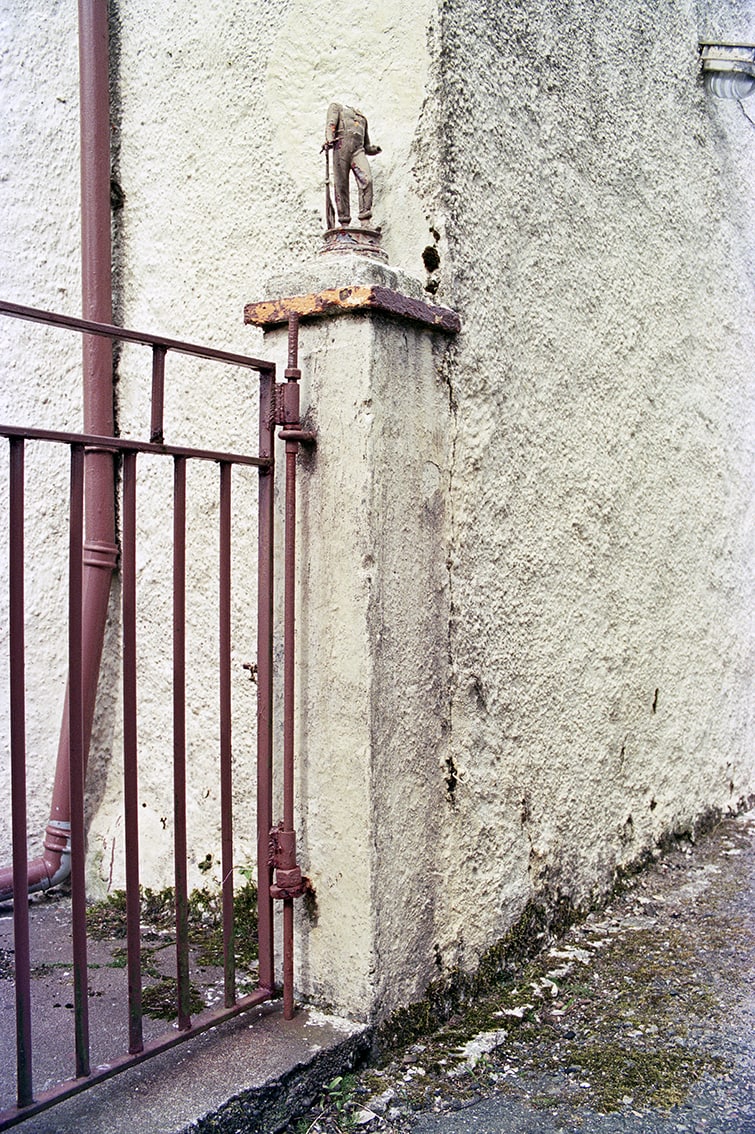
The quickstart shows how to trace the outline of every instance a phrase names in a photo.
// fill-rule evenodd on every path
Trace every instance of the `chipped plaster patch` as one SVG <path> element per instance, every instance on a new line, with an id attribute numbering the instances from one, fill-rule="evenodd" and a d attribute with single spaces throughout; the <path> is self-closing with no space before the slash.
<path id="1" fill-rule="evenodd" d="M 358 1024 L 351 1020 L 344 1017 L 331 1015 L 313 1008 L 309 1008 L 306 1013 L 305 1027 L 327 1027 L 344 1033 L 350 1035 L 362 1030 L 362 1025 Z"/>
<path id="2" fill-rule="evenodd" d="M 508 1033 L 504 1028 L 493 1031 L 482 1032 L 475 1036 L 460 1048 L 458 1052 L 464 1062 L 458 1069 L 458 1074 L 465 1070 L 471 1070 L 478 1064 L 480 1060 L 505 1042 Z"/>

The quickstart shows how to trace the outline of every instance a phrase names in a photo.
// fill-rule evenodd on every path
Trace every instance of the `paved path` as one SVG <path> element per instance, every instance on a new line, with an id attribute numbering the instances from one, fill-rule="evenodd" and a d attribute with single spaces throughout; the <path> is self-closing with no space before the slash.
<path id="1" fill-rule="evenodd" d="M 360 1131 L 399 1131 L 414 1134 L 626 1134 L 755 1134 L 755 815 L 726 820 L 696 844 L 681 843 L 640 876 L 603 912 L 591 916 L 517 976 L 516 980 L 447 1025 L 437 1035 L 411 1047 L 380 1072 L 364 1072 L 353 1088 L 349 1117 Z M 322 1108 L 311 1132 L 344 1130 L 342 1099 L 339 1108 Z"/>
<path id="2" fill-rule="evenodd" d="M 490 1053 L 483 1081 L 493 1094 L 454 1113 L 422 1115 L 409 1126 L 415 1134 L 526 1134 L 577 1131 L 611 1134 L 630 1131 L 645 1134 L 755 1134 L 755 819 L 725 823 L 695 847 L 683 846 L 657 865 L 606 912 L 571 931 L 566 941 L 552 950 L 545 976 L 557 985 L 540 1001 L 530 983 L 528 998 L 545 1026 L 521 1035 L 509 1026 L 504 1042 Z"/>

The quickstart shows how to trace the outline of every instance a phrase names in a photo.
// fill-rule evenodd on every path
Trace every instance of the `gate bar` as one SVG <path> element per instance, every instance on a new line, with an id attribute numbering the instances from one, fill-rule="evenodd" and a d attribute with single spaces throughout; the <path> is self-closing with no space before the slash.
<path id="1" fill-rule="evenodd" d="M 127 329 L 90 320 L 81 319 L 0 300 L 0 313 L 24 320 L 74 330 L 84 334 L 99 335 L 107 338 L 150 346 L 159 346 L 177 353 L 183 353 L 206 359 L 229 363 L 268 374 L 274 371 L 274 364 L 268 361 L 186 342 Z"/>
<path id="2" fill-rule="evenodd" d="M 136 569 L 135 556 L 136 534 L 136 452 L 127 452 L 123 458 L 123 510 L 121 564 L 122 587 L 123 651 L 124 814 L 126 891 L 129 1042 L 129 1053 L 136 1054 L 143 1050 L 139 871 L 137 698 L 136 649 Z"/>
<path id="3" fill-rule="evenodd" d="M 219 569 L 219 661 L 221 837 L 222 906 L 224 967 L 224 1002 L 226 1007 L 232 1007 L 235 1002 L 234 903 L 233 856 L 231 700 L 231 466 L 224 462 L 220 466 Z"/>
<path id="4" fill-rule="evenodd" d="M 76 1057 L 76 1077 L 88 1077 L 90 1069 L 86 915 L 84 801 L 85 762 L 84 757 L 84 693 L 82 676 L 83 578 L 84 446 L 73 444 L 71 448 L 69 558 L 69 718 L 72 927 Z"/>
<path id="5" fill-rule="evenodd" d="M 238 465 L 259 467 L 268 464 L 270 459 L 226 452 L 136 441 L 128 438 L 119 438 L 79 433 L 73 433 L 0 424 L 0 436 L 23 438 L 27 440 L 39 440 L 81 445 L 101 451 L 109 451 L 114 454 L 132 451 L 216 462 L 225 461 Z"/>
<path id="6" fill-rule="evenodd" d="M 176 923 L 176 957 L 178 1002 L 177 1006 L 178 1030 L 187 1030 L 191 1025 L 189 1010 L 190 998 L 188 952 L 188 911 L 186 811 L 186 695 L 185 646 L 185 577 L 186 555 L 186 459 L 177 456 L 174 467 L 174 555 L 173 578 L 174 595 L 173 630 L 174 761 L 174 856 Z"/>
<path id="7" fill-rule="evenodd" d="M 257 825 L 258 835 L 257 858 L 259 981 L 261 987 L 272 991 L 275 983 L 273 902 L 270 890 L 273 878 L 273 869 L 269 843 L 272 824 L 272 718 L 273 710 L 273 596 L 274 508 L 274 449 L 275 433 L 274 408 L 275 370 L 260 374 L 259 444 L 258 452 L 268 463 L 259 467 L 258 511 L 257 715 Z"/>
<path id="8" fill-rule="evenodd" d="M 290 312 L 288 331 L 288 365 L 285 372 L 286 382 L 282 389 L 282 428 L 278 436 L 285 441 L 286 469 L 285 503 L 284 604 L 284 678 L 283 701 L 284 727 L 283 776 L 283 821 L 273 835 L 275 842 L 277 875 L 273 895 L 283 900 L 283 982 L 284 1018 L 291 1019 L 294 1013 L 294 980 L 293 899 L 306 893 L 306 884 L 296 860 L 296 836 L 294 828 L 294 778 L 295 774 L 294 715 L 295 682 L 296 516 L 296 462 L 300 443 L 316 443 L 315 433 L 302 429 L 300 421 L 298 350 L 299 316 Z"/>
<path id="9" fill-rule="evenodd" d="M 24 439 L 10 438 L 9 528 L 9 616 L 12 812 L 13 882 L 15 893 L 26 893 L 28 864 L 27 839 L 25 703 L 24 575 Z M 13 906 L 16 1016 L 17 1066 L 17 1098 L 19 1107 L 31 1104 L 33 1097 L 31 1019 L 29 911 L 27 901 L 18 901 Z"/>
<path id="10" fill-rule="evenodd" d="M 152 443 L 162 444 L 164 437 L 163 419 L 164 415 L 164 388 L 166 347 L 155 343 L 152 348 L 153 356 L 151 399 L 151 418 L 150 439 Z"/>
<path id="11" fill-rule="evenodd" d="M 200 1022 L 195 1022 L 184 1032 L 168 1034 L 157 1040 L 145 1042 L 142 1052 L 136 1055 L 116 1056 L 106 1064 L 93 1068 L 89 1077 L 85 1079 L 68 1079 L 50 1090 L 38 1093 L 30 1106 L 23 1109 L 0 1111 L 0 1130 L 5 1130 L 50 1107 L 56 1103 L 80 1093 L 93 1084 L 103 1082 L 141 1063 L 215 1027 L 270 999 L 271 989 L 260 988 L 236 1002 L 232 1009 L 221 1008 L 203 1013 Z"/>
<path id="12" fill-rule="evenodd" d="M 296 464 L 299 443 L 288 440 L 285 445 L 286 474 L 285 497 L 285 537 L 284 616 L 284 695 L 283 829 L 287 832 L 294 831 L 294 704 L 295 582 Z M 284 1018 L 291 1019 L 294 1013 L 294 947 L 293 898 L 286 896 L 283 900 L 283 972 Z"/>

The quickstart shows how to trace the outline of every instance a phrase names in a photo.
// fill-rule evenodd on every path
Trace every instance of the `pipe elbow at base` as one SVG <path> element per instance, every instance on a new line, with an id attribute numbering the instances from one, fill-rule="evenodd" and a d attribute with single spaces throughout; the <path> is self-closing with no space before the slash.
<path id="1" fill-rule="evenodd" d="M 28 863 L 26 894 L 47 890 L 63 882 L 69 877 L 71 871 L 70 822 L 51 820 L 48 825 L 44 844 L 44 854 Z M 0 902 L 6 902 L 14 899 L 13 867 L 0 868 Z"/>

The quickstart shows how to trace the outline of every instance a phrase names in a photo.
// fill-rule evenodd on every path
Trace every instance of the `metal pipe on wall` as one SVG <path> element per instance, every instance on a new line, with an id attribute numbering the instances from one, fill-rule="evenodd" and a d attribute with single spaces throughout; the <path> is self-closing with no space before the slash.
<path id="1" fill-rule="evenodd" d="M 82 302 L 84 319 L 112 324 L 112 282 L 110 166 L 109 44 L 107 0 L 79 0 L 82 265 Z M 82 666 L 84 754 L 88 754 L 112 574 L 118 562 L 115 539 L 114 458 L 111 452 L 87 449 L 85 472 L 85 525 L 82 628 Z M 70 874 L 69 725 L 69 695 L 67 691 L 60 734 L 50 819 L 45 834 L 43 855 L 28 864 L 28 892 L 45 889 L 64 880 Z M 83 336 L 83 430 L 89 435 L 112 436 L 114 431 L 112 342 L 105 337 Z M 13 893 L 12 867 L 0 869 L 0 901 Z"/>

